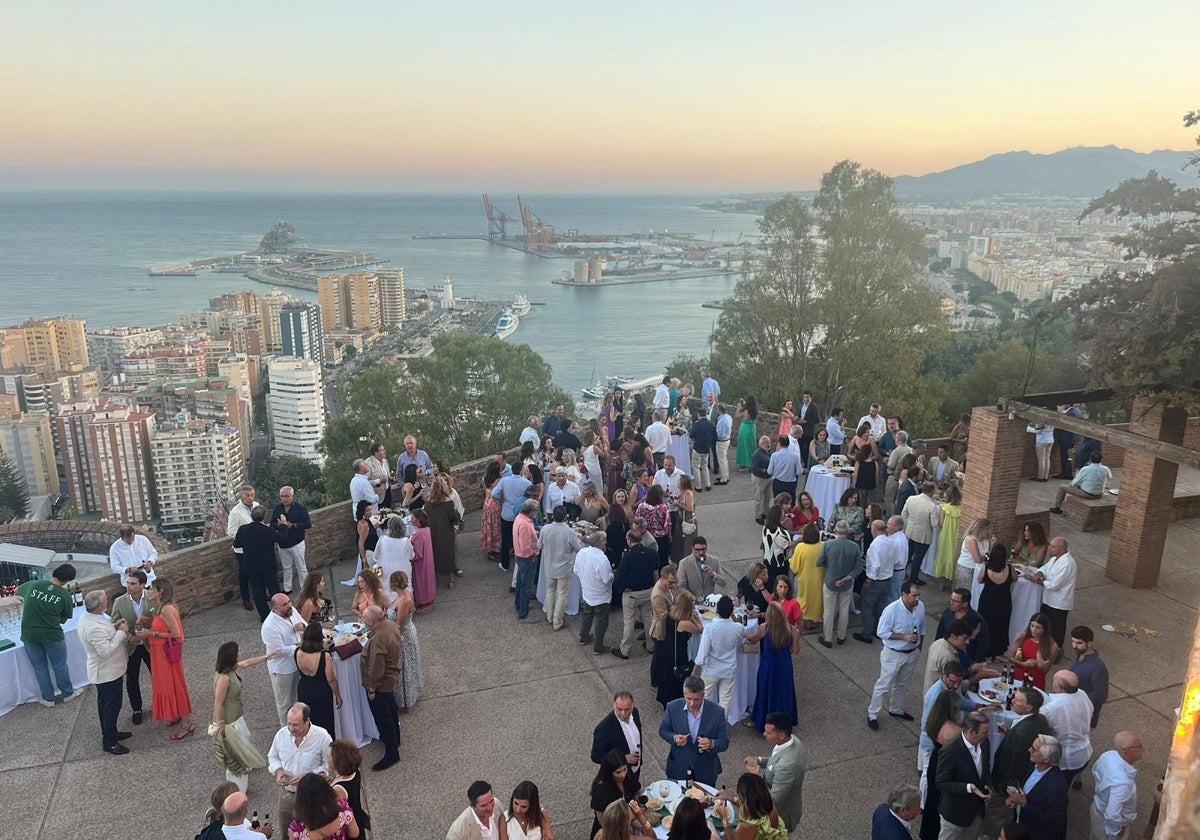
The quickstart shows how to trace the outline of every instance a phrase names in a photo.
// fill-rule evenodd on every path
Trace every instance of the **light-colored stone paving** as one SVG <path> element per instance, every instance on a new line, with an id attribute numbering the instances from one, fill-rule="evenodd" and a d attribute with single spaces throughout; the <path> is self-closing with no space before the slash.
<path id="1" fill-rule="evenodd" d="M 608 710 L 615 689 L 633 690 L 644 722 L 647 781 L 660 776 L 667 749 L 655 734 L 662 715 L 649 687 L 648 656 L 638 649 L 627 663 L 609 655 L 596 657 L 569 632 L 553 633 L 544 622 L 517 623 L 505 575 L 482 559 L 475 529 L 458 538 L 466 577 L 454 592 L 442 591 L 433 613 L 418 617 L 427 693 L 414 712 L 402 718 L 401 764 L 381 774 L 365 772 L 378 837 L 436 840 L 465 805 L 465 787 L 476 778 L 489 779 L 503 798 L 524 778 L 537 782 L 561 840 L 585 840 L 590 824 L 588 790 L 595 768 L 589 761 L 591 728 Z M 219 643 L 235 638 L 249 654 L 261 650 L 256 615 L 231 604 L 186 618 L 186 665 L 198 726 L 196 738 L 173 744 L 160 723 L 131 727 L 124 709 L 121 727 L 134 729 L 128 757 L 102 754 L 93 689 L 81 702 L 49 709 L 30 703 L 0 719 L 0 789 L 10 817 L 0 822 L 0 838 L 190 838 L 196 833 L 210 790 L 224 778 L 201 731 L 211 716 L 213 659 Z M 1080 585 L 1070 624 L 1130 624 L 1158 632 L 1127 637 L 1097 630 L 1099 647 L 1112 675 L 1112 696 L 1093 739 L 1097 752 L 1107 749 L 1116 730 L 1134 728 L 1148 747 L 1139 778 L 1141 824 L 1150 811 L 1152 788 L 1163 772 L 1200 596 L 1200 520 L 1172 524 L 1159 587 L 1137 592 L 1109 582 L 1103 573 L 1108 533 L 1080 533 L 1055 516 L 1053 532 L 1066 536 L 1080 565 Z M 867 730 L 864 711 L 878 670 L 878 649 L 852 641 L 827 651 L 808 637 L 796 662 L 801 736 L 810 753 L 800 837 L 861 839 L 869 835 L 870 814 L 893 783 L 915 780 L 916 726 L 884 718 L 880 732 Z M 749 510 L 749 479 L 739 474 L 730 485 L 700 497 L 700 531 L 725 564 L 730 589 L 758 551 L 759 531 Z M 277 725 L 265 668 L 243 672 L 248 722 L 264 754 Z M 733 786 L 743 756 L 761 752 L 762 742 L 752 729 L 735 726 L 721 782 Z M 1072 795 L 1071 837 L 1085 837 L 1091 775 L 1084 773 L 1084 791 Z M 275 813 L 274 795 L 266 773 L 252 775 L 250 794 L 255 810 Z M 1025 483 L 1022 503 L 1048 502 L 1055 485 Z M 936 584 L 925 589 L 932 624 L 949 598 Z M 919 679 L 908 691 L 907 709 L 919 712 Z M 350 589 L 338 586 L 339 603 L 347 609 Z M 367 765 L 378 759 L 380 747 L 365 749 Z"/>

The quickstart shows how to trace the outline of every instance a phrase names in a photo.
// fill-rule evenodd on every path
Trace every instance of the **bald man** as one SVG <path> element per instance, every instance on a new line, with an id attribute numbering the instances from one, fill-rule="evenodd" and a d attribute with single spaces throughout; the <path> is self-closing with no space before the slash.
<path id="1" fill-rule="evenodd" d="M 1067 542 L 1063 537 L 1055 537 L 1049 541 L 1046 561 L 1031 579 L 1044 588 L 1042 610 L 1049 620 L 1051 634 L 1062 651 L 1065 645 L 1068 613 L 1073 607 L 1077 573 L 1076 561 L 1069 552 Z"/>
<path id="2" fill-rule="evenodd" d="M 1114 748 L 1101 755 L 1093 769 L 1095 780 L 1095 792 L 1090 810 L 1091 822 L 1091 840 L 1114 840 L 1127 837 L 1131 825 L 1137 818 L 1136 764 L 1143 757 L 1144 749 L 1140 739 L 1133 732 L 1121 731 L 1114 736 Z"/>
<path id="3" fill-rule="evenodd" d="M 1070 783 L 1086 766 L 1092 755 L 1092 746 L 1090 742 L 1091 722 L 1093 706 L 1086 693 L 1080 690 L 1077 675 L 1067 670 L 1059 670 L 1053 677 L 1050 697 L 1040 711 L 1061 743 L 1063 753 L 1060 765 Z"/>
<path id="4" fill-rule="evenodd" d="M 363 612 L 363 622 L 369 630 L 369 641 L 360 662 L 362 684 L 367 693 L 368 701 L 384 747 L 384 756 L 371 768 L 377 772 L 386 769 L 399 762 L 399 725 L 397 709 L 393 693 L 400 675 L 401 631 L 395 623 L 386 619 L 383 610 L 376 606 L 370 606 Z"/>
<path id="5" fill-rule="evenodd" d="M 769 470 L 771 455 L 771 437 L 763 435 L 758 439 L 758 447 L 752 455 L 751 460 L 752 497 L 755 502 L 756 523 L 764 524 L 767 512 L 773 503 L 772 487 L 773 483 Z"/>
<path id="6" fill-rule="evenodd" d="M 260 840 L 264 837 L 270 837 L 274 831 L 270 823 L 263 823 L 261 830 L 252 829 L 248 819 L 249 803 L 248 797 L 243 792 L 236 792 L 227 796 L 222 805 L 222 836 L 228 840 Z"/>
<path id="7" fill-rule="evenodd" d="M 268 658 L 267 664 L 279 719 L 281 726 L 286 725 L 288 709 L 296 702 L 299 674 L 293 653 L 300 644 L 305 624 L 296 612 L 287 594 L 275 593 L 270 600 L 270 610 L 261 627 L 260 634 Z M 277 651 L 283 654 L 274 660 L 269 656 Z"/>

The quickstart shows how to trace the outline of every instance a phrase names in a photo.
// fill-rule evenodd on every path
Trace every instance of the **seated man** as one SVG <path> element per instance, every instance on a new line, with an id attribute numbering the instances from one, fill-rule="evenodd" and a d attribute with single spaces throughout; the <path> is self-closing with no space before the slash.
<path id="1" fill-rule="evenodd" d="M 1101 463 L 1102 455 L 1101 451 L 1093 451 L 1087 464 L 1079 470 L 1071 482 L 1058 487 L 1054 506 L 1050 509 L 1051 513 L 1062 514 L 1061 505 L 1067 495 L 1096 500 L 1103 496 L 1112 477 L 1111 471 Z"/>

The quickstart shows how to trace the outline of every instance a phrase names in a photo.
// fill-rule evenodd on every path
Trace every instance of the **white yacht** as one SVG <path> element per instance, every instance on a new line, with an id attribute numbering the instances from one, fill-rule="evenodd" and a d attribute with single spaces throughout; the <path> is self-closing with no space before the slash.
<path id="1" fill-rule="evenodd" d="M 512 314 L 519 318 L 527 315 L 531 312 L 532 306 L 527 297 L 523 294 L 518 294 L 511 305 L 510 310 Z"/>
<path id="2" fill-rule="evenodd" d="M 519 327 L 519 317 L 514 314 L 511 310 L 506 310 L 501 315 L 496 324 L 494 336 L 499 339 L 504 339 L 511 335 Z"/>

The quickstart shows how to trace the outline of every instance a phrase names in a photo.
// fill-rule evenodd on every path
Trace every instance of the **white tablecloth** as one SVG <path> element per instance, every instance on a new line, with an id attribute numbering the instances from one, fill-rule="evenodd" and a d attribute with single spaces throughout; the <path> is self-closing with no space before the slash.
<path id="1" fill-rule="evenodd" d="M 690 435 L 686 431 L 681 434 L 672 434 L 665 454 L 675 458 L 676 467 L 692 478 L 691 461 L 691 452 Z"/>
<path id="2" fill-rule="evenodd" d="M 41 694 L 33 668 L 19 638 L 13 638 L 16 647 L 0 652 L 0 716 L 12 711 L 16 706 L 40 699 Z M 63 626 L 67 650 L 68 665 L 73 688 L 76 692 L 85 689 L 89 684 L 86 667 L 87 657 L 77 632 L 78 621 L 85 611 L 82 607 L 75 607 L 72 618 Z M 53 667 L 50 670 L 53 682 Z"/>
<path id="3" fill-rule="evenodd" d="M 736 672 L 727 723 L 734 726 L 752 714 L 757 691 L 757 677 L 761 656 L 756 643 L 753 653 L 738 652 L 737 659 Z M 694 633 L 689 640 L 688 657 L 694 660 L 699 649 L 700 636 Z M 747 628 L 753 631 L 757 629 L 759 619 L 752 618 L 747 620 Z M 709 622 L 702 618 L 702 622 L 707 626 Z M 711 698 L 715 703 L 717 698 Z"/>
<path id="4" fill-rule="evenodd" d="M 341 709 L 335 708 L 336 738 L 351 741 L 361 748 L 366 746 L 379 735 L 377 727 L 373 719 L 366 693 L 362 686 L 361 667 L 361 654 L 357 654 L 345 660 L 333 655 L 334 668 L 343 702 Z"/>
<path id="5" fill-rule="evenodd" d="M 815 467 L 809 472 L 805 489 L 811 496 L 821 515 L 827 522 L 839 502 L 842 495 L 849 487 L 851 482 L 850 476 L 837 473 L 831 473 L 823 467 Z"/>
<path id="6" fill-rule="evenodd" d="M 989 712 L 988 715 L 991 725 L 989 733 L 989 741 L 993 756 L 1004 737 L 1005 733 L 1000 731 L 999 724 L 1003 723 L 1010 728 L 1018 717 L 1017 713 L 1002 708 L 998 711 Z M 987 698 L 972 690 L 968 695 L 971 700 L 982 706 L 999 703 L 999 700 Z M 981 681 L 981 688 L 994 689 L 995 678 Z M 1004 785 L 1009 780 L 996 779 L 992 781 L 997 785 Z M 1048 695 L 1043 689 L 1037 689 L 1044 699 L 1048 699 Z"/>
<path id="7" fill-rule="evenodd" d="M 1023 577 L 1018 577 L 1011 586 L 1012 610 L 1006 643 L 1010 645 L 1013 639 L 1026 628 L 1031 617 L 1041 610 L 1043 588 Z M 978 575 L 981 564 L 977 564 L 974 571 L 971 589 L 972 593 L 971 604 L 972 608 L 978 610 L 979 597 L 984 585 L 978 582 Z"/>
<path id="8" fill-rule="evenodd" d="M 565 614 L 573 616 L 578 614 L 581 597 L 581 585 L 577 576 L 572 572 Z M 536 600 L 544 606 L 546 602 L 547 580 L 547 566 L 546 562 L 540 562 L 536 587 Z"/>

